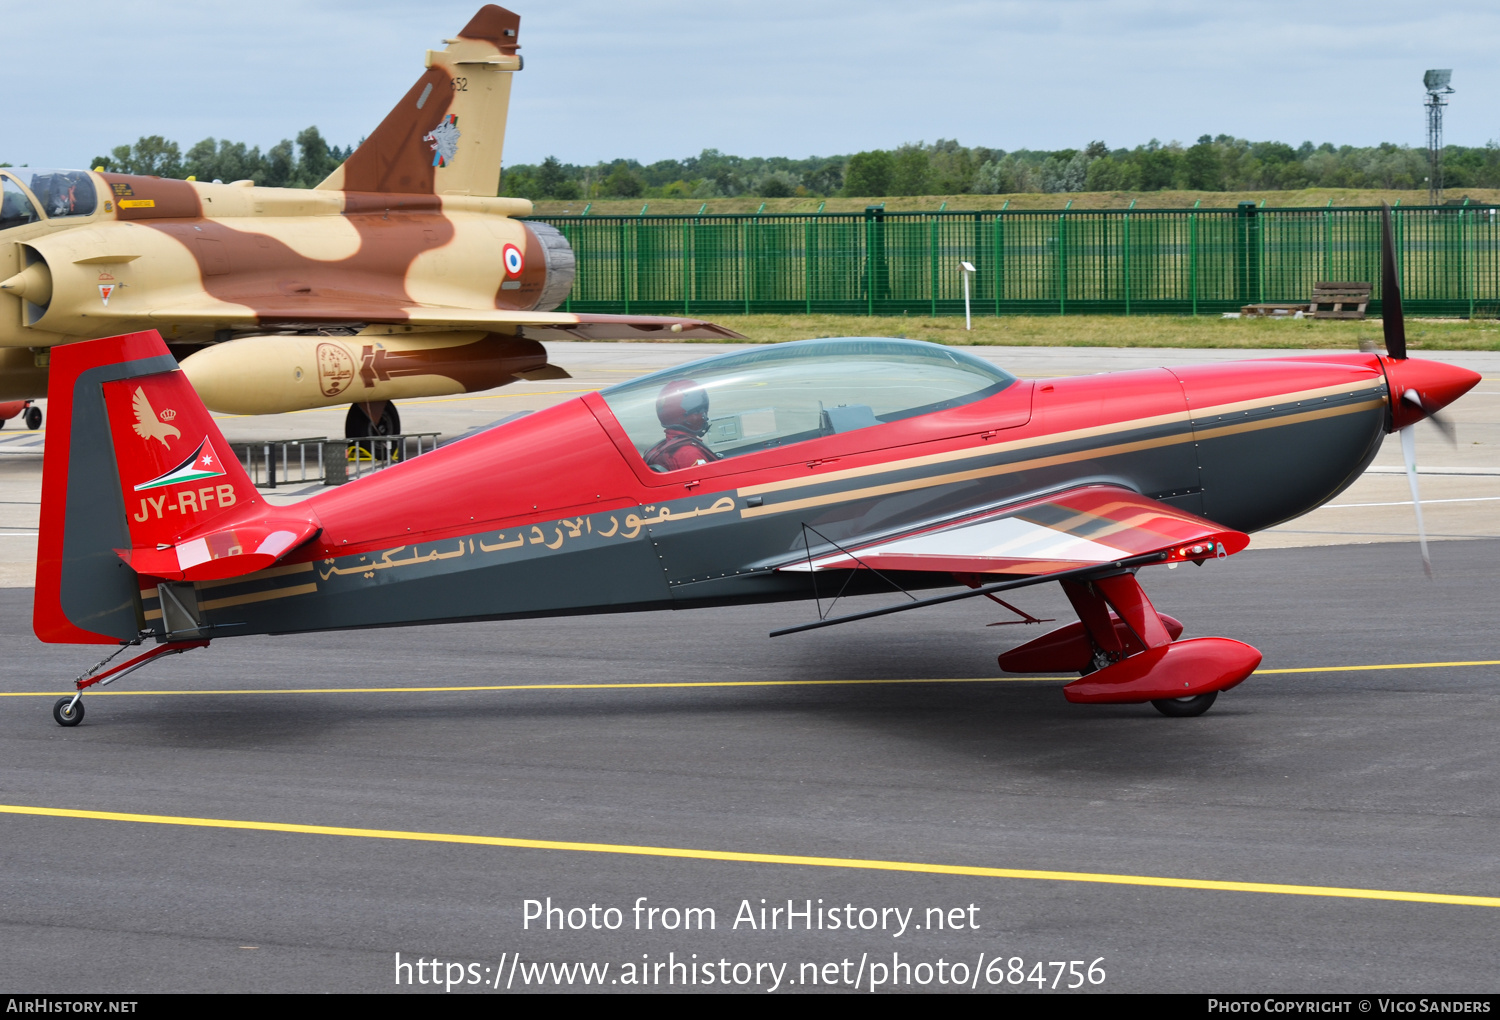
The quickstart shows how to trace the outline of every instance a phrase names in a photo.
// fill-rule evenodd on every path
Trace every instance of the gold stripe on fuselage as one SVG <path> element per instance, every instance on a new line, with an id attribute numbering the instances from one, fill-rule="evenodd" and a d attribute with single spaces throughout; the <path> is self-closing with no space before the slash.
<path id="1" fill-rule="evenodd" d="M 240 605 L 273 600 L 298 595 L 315 593 L 318 589 L 317 582 L 250 593 L 202 602 L 198 605 L 201 611 L 208 611 Z"/>
<path id="2" fill-rule="evenodd" d="M 315 593 L 318 589 L 316 582 L 267 590 L 201 602 L 198 606 L 199 611 L 208 611 L 240 605 L 275 600 L 292 596 Z M 160 608 L 145 611 L 142 616 L 146 620 L 157 620 L 163 616 Z"/>
<path id="3" fill-rule="evenodd" d="M 1358 403 L 1226 426 L 1201 432 L 1188 431 L 1178 435 L 1101 447 L 1093 447 L 1075 452 L 867 487 L 742 509 L 742 519 L 963 482 L 1080 461 L 1106 457 L 1344 415 L 1384 406 L 1386 398 L 1380 397 Z M 1109 431 L 1129 431 L 1140 427 L 1141 420 L 1113 425 Z M 829 479 L 826 475 L 799 483 L 812 485 Z M 898 469 L 894 464 L 870 470 L 887 471 Z M 1057 442 L 1064 438 L 1061 434 L 1050 441 Z M 994 453 L 996 447 L 981 452 Z"/>
<path id="4" fill-rule="evenodd" d="M 1371 379 L 1353 383 L 1346 383 L 1264 398 L 1117 422 L 1092 427 L 922 456 L 858 468 L 843 469 L 798 479 L 791 479 L 742 487 L 736 491 L 739 496 L 746 497 L 892 472 L 990 456 L 996 453 L 1027 449 L 1170 424 L 1188 424 L 1194 420 L 1309 400 L 1320 399 L 1380 387 L 1384 382 Z"/>

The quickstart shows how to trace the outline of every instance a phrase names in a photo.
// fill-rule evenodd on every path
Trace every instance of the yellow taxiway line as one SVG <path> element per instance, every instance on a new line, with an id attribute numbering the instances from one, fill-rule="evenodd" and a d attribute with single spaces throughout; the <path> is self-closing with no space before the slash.
<path id="1" fill-rule="evenodd" d="M 856 686 L 943 684 L 1031 683 L 1066 680 L 1056 676 L 1014 676 L 1016 677 L 809 680 L 630 682 L 384 687 L 290 688 L 99 691 L 86 691 L 88 697 L 125 696 L 237 695 L 392 693 L 432 693 L 455 692 L 647 689 Z M 1459 661 L 1262 669 L 1251 675 L 1259 675 L 1465 667 L 1500 666 L 1500 660 Z M 54 691 L 0 692 L 0 697 L 57 697 L 59 692 Z"/>
<path id="2" fill-rule="evenodd" d="M 345 827 L 69 809 L 0 804 L 0 813 L 75 819 L 437 843 L 441 843 L 668 858 L 996 878 L 1287 895 L 1500 908 L 1500 897 L 1330 886 L 1230 881 L 1118 874 L 949 865 L 920 862 L 757 853 L 567 841 L 526 839 L 478 835 Z"/>

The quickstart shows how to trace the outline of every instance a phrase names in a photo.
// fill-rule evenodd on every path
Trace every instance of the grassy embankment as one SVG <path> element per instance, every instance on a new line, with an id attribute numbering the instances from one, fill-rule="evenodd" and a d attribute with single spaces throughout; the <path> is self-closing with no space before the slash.
<path id="1" fill-rule="evenodd" d="M 972 332 L 965 332 L 963 317 L 875 317 L 820 315 L 713 316 L 713 321 L 745 335 L 752 342 L 778 342 L 828 336 L 898 336 L 958 345 L 1221 348 L 1321 348 L 1355 350 L 1361 338 L 1375 340 L 1378 349 L 1383 349 L 1379 319 L 1361 321 L 1230 319 L 1202 316 L 1015 316 L 974 318 Z M 1413 352 L 1448 350 L 1500 350 L 1500 320 L 1438 320 L 1414 319 L 1407 322 L 1408 343 Z"/>
<path id="2" fill-rule="evenodd" d="M 1427 191 L 1314 188 L 1292 191 L 1238 192 L 1163 191 L 1154 192 L 1028 193 L 1001 195 L 973 194 L 874 198 L 814 197 L 770 199 L 749 196 L 703 200 L 693 199 L 599 199 L 592 202 L 589 215 L 637 215 L 649 204 L 648 215 L 694 215 L 706 204 L 705 214 L 753 214 L 764 204 L 764 213 L 811 213 L 823 203 L 825 213 L 861 212 L 869 205 L 883 203 L 888 211 L 937 211 L 945 202 L 948 211 L 998 210 L 1008 201 L 1010 210 L 1061 210 L 1071 200 L 1073 210 L 1124 209 L 1134 200 L 1138 209 L 1184 209 L 1201 202 L 1201 208 L 1233 208 L 1241 201 L 1251 200 L 1273 208 L 1324 208 L 1331 200 L 1334 207 L 1371 206 L 1400 200 L 1403 206 L 1427 204 Z M 540 200 L 535 203 L 536 216 L 579 215 L 588 203 L 582 200 L 571 201 Z M 1500 189 L 1450 189 L 1448 199 L 1467 197 L 1477 203 L 1500 202 Z"/>

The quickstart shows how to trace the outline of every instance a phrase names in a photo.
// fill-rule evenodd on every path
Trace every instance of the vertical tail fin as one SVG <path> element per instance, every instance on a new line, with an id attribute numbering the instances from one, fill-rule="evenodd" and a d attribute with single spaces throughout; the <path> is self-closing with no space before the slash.
<path id="1" fill-rule="evenodd" d="M 442 51 L 427 51 L 426 71 L 377 128 L 341 166 L 317 187 L 322 190 L 419 194 L 495 196 L 498 190 L 512 75 L 524 66 L 518 51 L 519 16 L 500 7 L 487 4 Z"/>
<path id="2" fill-rule="evenodd" d="M 266 567 L 319 530 L 308 510 L 268 507 L 229 450 L 223 436 L 155 331 L 58 346 L 52 355 L 33 628 L 42 641 L 104 643 L 133 640 L 142 632 L 141 579 L 192 581 L 238 576 Z"/>

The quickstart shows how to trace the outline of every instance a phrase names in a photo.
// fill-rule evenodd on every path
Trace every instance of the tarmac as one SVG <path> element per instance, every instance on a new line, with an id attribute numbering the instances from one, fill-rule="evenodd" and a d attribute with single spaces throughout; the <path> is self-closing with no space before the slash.
<path id="1" fill-rule="evenodd" d="M 0 684 L 0 976 L 8 992 L 304 991 L 771 990 L 1079 991 L 1495 993 L 1500 860 L 1494 839 L 1500 807 L 1500 649 L 1493 624 L 1500 493 L 1500 355 L 1443 356 L 1484 372 L 1486 382 L 1454 406 L 1458 449 L 1422 428 L 1418 451 L 1435 577 L 1421 574 L 1404 476 L 1372 472 L 1323 509 L 1263 535 L 1233 559 L 1140 575 L 1154 602 L 1197 634 L 1234 636 L 1265 652 L 1262 669 L 1198 719 L 1165 719 L 1148 706 L 1069 706 L 1056 679 L 1000 677 L 993 656 L 1039 633 L 981 599 L 772 640 L 768 631 L 813 617 L 805 604 L 223 640 L 88 695 L 81 727 L 56 727 L 50 704 L 94 658 L 91 649 L 42 645 L 30 634 L 28 576 L 40 458 L 0 432 L 0 578 L 0 644 L 12 678 Z M 565 344 L 554 355 L 575 379 L 401 405 L 406 430 L 450 433 L 715 350 L 706 345 Z M 1243 351 L 980 349 L 1020 375 L 1053 375 L 1242 355 Z M 220 422 L 231 439 L 339 433 L 340 410 Z M 1071 618 L 1056 586 L 1037 586 L 1012 601 L 1039 617 Z M 1400 467 L 1393 441 L 1375 467 Z"/>

